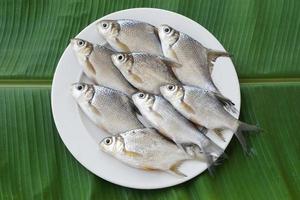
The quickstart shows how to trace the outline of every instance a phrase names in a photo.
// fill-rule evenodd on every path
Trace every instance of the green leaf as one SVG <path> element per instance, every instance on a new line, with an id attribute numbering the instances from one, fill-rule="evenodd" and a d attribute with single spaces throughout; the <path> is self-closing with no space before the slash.
<path id="1" fill-rule="evenodd" d="M 51 115 L 50 98 L 50 88 L 34 86 L 32 88 L 20 87 L 0 88 L 0 112 L 2 116 L 0 123 L 0 199 L 30 199 L 34 198 L 61 199 L 153 199 L 170 199 L 174 200 L 191 199 L 299 199 L 300 177 L 298 171 L 300 167 L 299 153 L 300 149 L 299 143 L 300 137 L 297 130 L 299 130 L 300 108 L 298 104 L 300 97 L 300 84 L 296 83 L 270 84 L 242 84 L 242 112 L 241 120 L 254 124 L 258 123 L 264 130 L 260 135 L 252 135 L 248 138 L 251 142 L 256 151 L 256 156 L 248 157 L 244 155 L 241 148 L 236 139 L 233 140 L 226 151 L 230 158 L 217 168 L 215 176 L 211 177 L 207 172 L 186 183 L 170 188 L 151 191 L 129 189 L 111 184 L 92 174 L 78 163 L 66 149 L 57 132 Z"/>
<path id="2" fill-rule="evenodd" d="M 35 1 L 23 0 L 1 0 L 0 5 L 0 160 L 0 199 L 126 199 L 130 200 L 151 199 L 179 200 L 202 199 L 300 199 L 300 161 L 299 157 L 300 147 L 300 108 L 299 104 L 300 94 L 300 39 L 299 35 L 300 25 L 300 1 L 294 0 L 225 0 L 103 0 L 93 1 L 71 0 Z M 184 15 L 196 21 L 213 33 L 230 53 L 234 55 L 233 61 L 240 77 L 242 96 L 241 120 L 254 124 L 258 123 L 264 131 L 259 135 L 250 135 L 249 139 L 256 151 L 255 157 L 246 157 L 237 141 L 233 139 L 226 152 L 230 158 L 216 169 L 215 178 L 205 173 L 184 184 L 169 188 L 151 191 L 130 189 L 114 185 L 92 174 L 78 163 L 66 149 L 57 132 L 52 118 L 50 100 L 50 90 L 53 74 L 58 61 L 69 41 L 86 26 L 97 19 L 111 12 L 134 7 L 155 7 L 170 10 Z"/>
<path id="3" fill-rule="evenodd" d="M 33 79 L 45 79 L 52 78 L 57 63 L 70 39 L 76 35 L 86 26 L 97 19 L 111 12 L 134 7 L 156 7 L 173 11 L 184 15 L 198 22 L 216 36 L 228 51 L 234 55 L 234 62 L 240 78 L 250 78 L 299 77 L 300 73 L 298 69 L 300 62 L 300 39 L 299 35 L 300 23 L 299 11 L 300 7 L 300 1 L 290 0 L 286 1 L 280 0 L 267 0 L 263 1 L 255 0 L 170 0 L 153 0 L 149 1 L 133 0 L 109 0 L 93 1 L 63 0 L 43 1 L 13 0 L 2 0 L 0 4 L 0 36 L 1 40 L 0 51 L 0 77 L 7 79 L 22 79 L 26 78 Z"/>

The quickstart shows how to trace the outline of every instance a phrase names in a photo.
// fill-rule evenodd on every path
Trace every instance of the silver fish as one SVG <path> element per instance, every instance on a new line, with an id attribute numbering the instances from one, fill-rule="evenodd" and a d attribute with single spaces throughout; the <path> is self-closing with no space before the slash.
<path id="1" fill-rule="evenodd" d="M 191 86 L 167 85 L 160 88 L 162 96 L 166 99 L 173 105 L 175 109 L 188 119 L 197 124 L 213 131 L 220 136 L 222 136 L 222 131 L 227 129 L 235 133 L 243 148 L 246 153 L 250 153 L 251 150 L 242 134 L 242 131 L 259 131 L 258 127 L 244 123 L 235 118 L 228 112 L 223 108 L 227 105 L 227 100 L 220 96 L 216 93 L 205 89 Z"/>
<path id="2" fill-rule="evenodd" d="M 134 106 L 129 98 L 124 94 L 119 91 L 104 87 L 82 83 L 76 83 L 72 85 L 71 90 L 72 94 L 76 101 L 83 111 L 98 127 L 111 134 L 115 134 L 126 131 L 144 127 L 141 122 L 137 119 Z"/>
<path id="3" fill-rule="evenodd" d="M 112 60 L 114 64 L 120 71 L 129 82 L 135 87 L 142 91 L 148 92 L 154 94 L 159 94 L 160 92 L 159 88 L 163 85 L 168 84 L 179 84 L 179 82 L 172 71 L 171 67 L 177 67 L 179 64 L 173 62 L 168 59 L 159 56 L 143 53 L 117 53 L 112 55 Z"/>
<path id="4" fill-rule="evenodd" d="M 159 35 L 164 55 L 168 58 L 172 59 L 176 62 L 182 64 L 182 68 L 173 68 L 173 70 L 178 79 L 184 84 L 191 85 L 208 89 L 215 92 L 219 92 L 213 81 L 211 77 L 211 74 L 213 63 L 211 63 L 221 56 L 225 56 L 227 57 L 230 55 L 226 52 L 218 51 L 206 48 L 201 44 L 186 34 L 178 31 L 171 27 L 167 25 L 162 25 L 158 27 Z"/>
<path id="5" fill-rule="evenodd" d="M 89 78 L 97 84 L 105 86 L 113 89 L 118 90 L 128 95 L 130 95 L 136 91 L 126 80 L 118 70 L 114 66 L 111 60 L 111 55 L 115 53 L 114 51 L 104 46 L 100 45 L 93 44 L 85 40 L 76 38 L 71 40 L 71 44 L 79 62 L 82 66 L 85 73 Z"/>
<path id="6" fill-rule="evenodd" d="M 142 22 L 134 20 L 126 19 L 121 19 L 119 20 L 102 20 L 97 23 L 97 28 L 99 32 L 114 49 L 121 52 L 142 52 L 154 54 L 159 55 L 163 55 L 160 43 L 157 32 L 157 29 L 153 26 L 149 24 Z"/>
<path id="7" fill-rule="evenodd" d="M 133 167 L 145 170 L 159 170 L 171 173 L 172 174 L 182 176 L 186 176 L 178 168 L 184 161 L 194 159 L 194 158 L 186 153 L 181 149 L 180 149 L 173 143 L 169 141 L 162 136 L 154 129 L 146 128 L 140 129 L 133 130 L 126 132 L 113 136 L 104 138 L 100 143 L 100 149 L 105 152 L 111 155 L 117 159 L 132 167 Z"/>
<path id="8" fill-rule="evenodd" d="M 213 161 L 213 156 L 218 156 L 222 154 L 223 150 L 209 139 L 202 133 L 189 121 L 180 114 L 164 99 L 160 96 L 151 95 L 143 92 L 140 92 L 133 95 L 132 98 L 134 103 L 140 111 L 141 113 L 160 133 L 169 138 L 180 148 L 184 149 L 184 145 L 189 144 L 195 144 L 199 147 L 206 157 L 207 161 L 208 167 L 210 167 Z"/>

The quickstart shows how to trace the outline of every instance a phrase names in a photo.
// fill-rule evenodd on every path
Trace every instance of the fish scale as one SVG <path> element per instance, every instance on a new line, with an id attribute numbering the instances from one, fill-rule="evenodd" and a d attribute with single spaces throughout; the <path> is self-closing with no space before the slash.
<path id="1" fill-rule="evenodd" d="M 155 129 L 145 128 L 143 129 L 139 129 L 133 130 L 118 134 L 119 135 L 104 138 L 100 143 L 100 149 L 105 152 L 113 156 L 117 159 L 121 161 L 130 166 L 141 169 L 146 170 L 158 170 L 165 171 L 172 174 L 179 176 L 187 176 L 178 169 L 183 161 L 195 159 L 195 158 L 176 146 L 175 144 L 162 137 Z"/>
<path id="2" fill-rule="evenodd" d="M 115 134 L 126 131 L 144 127 L 141 122 L 137 119 L 134 106 L 131 102 L 131 99 L 124 94 L 119 91 L 115 90 L 105 87 L 81 83 L 77 83 L 72 86 L 72 94 L 75 99 L 83 111 L 97 126 L 111 134 Z M 82 86 L 83 89 L 79 90 L 78 87 Z"/>
<path id="3" fill-rule="evenodd" d="M 111 60 L 111 55 L 116 52 L 104 46 L 93 44 L 85 40 L 76 38 L 71 40 L 72 45 L 75 53 L 79 62 L 83 68 L 83 70 L 88 77 L 95 83 L 120 91 L 128 95 L 132 95 L 137 90 L 131 86 L 122 75 L 114 66 Z M 83 44 L 81 47 L 78 42 L 82 42 Z"/>
<path id="4" fill-rule="evenodd" d="M 225 109 L 227 100 L 215 93 L 211 91 L 201 88 L 190 86 L 168 85 L 161 87 L 160 91 L 164 98 L 171 103 L 174 108 L 184 116 L 199 126 L 203 126 L 213 131 L 222 138 L 222 131 L 226 130 L 230 130 L 237 136 L 240 141 L 243 148 L 246 153 L 250 153 L 251 150 L 249 146 L 246 142 L 244 136 L 242 135 L 242 131 L 259 131 L 258 127 L 244 123 L 235 118 Z M 184 105 L 188 105 L 191 109 L 191 110 L 186 109 Z"/>
<path id="5" fill-rule="evenodd" d="M 130 83 L 135 87 L 142 91 L 145 91 L 154 94 L 160 94 L 159 87 L 168 83 L 177 84 L 181 83 L 177 79 L 172 71 L 171 67 L 177 67 L 178 64 L 160 56 L 153 55 L 144 53 L 119 53 L 112 55 L 112 60 L 114 64 L 117 68 Z"/>
<path id="6" fill-rule="evenodd" d="M 159 35 L 164 55 L 169 58 L 174 60 L 183 66 L 180 68 L 173 68 L 173 70 L 178 79 L 184 84 L 191 85 L 208 89 L 215 92 L 219 92 L 213 81 L 211 77 L 212 67 L 213 66 L 212 62 L 216 60 L 218 57 L 223 56 L 228 57 L 229 55 L 227 52 L 217 51 L 209 49 L 203 46 L 203 45 L 186 34 L 178 31 L 167 25 L 162 25 L 158 27 Z"/>
<path id="7" fill-rule="evenodd" d="M 135 20 L 123 19 L 118 20 L 102 20 L 97 23 L 97 28 L 99 32 L 113 48 L 120 52 L 142 52 L 149 53 L 157 55 L 163 55 L 159 39 L 156 28 L 148 23 L 142 22 Z"/>
<path id="8" fill-rule="evenodd" d="M 213 161 L 212 158 L 214 156 L 219 156 L 224 153 L 222 149 L 214 143 L 202 133 L 189 121 L 175 110 L 172 105 L 160 96 L 152 95 L 140 92 L 132 96 L 133 101 L 142 114 L 151 124 L 155 128 L 161 133 L 165 136 L 173 141 L 179 148 L 184 149 L 184 145 L 189 144 L 196 144 L 204 153 L 206 157 L 208 166 L 210 167 Z"/>

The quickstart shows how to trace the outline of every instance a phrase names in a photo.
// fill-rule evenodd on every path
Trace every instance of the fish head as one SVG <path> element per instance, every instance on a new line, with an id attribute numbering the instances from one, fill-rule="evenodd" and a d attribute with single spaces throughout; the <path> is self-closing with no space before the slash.
<path id="1" fill-rule="evenodd" d="M 117 68 L 121 71 L 125 70 L 127 71 L 131 69 L 133 62 L 133 58 L 131 54 L 125 53 L 116 53 L 111 56 L 112 61 Z"/>
<path id="2" fill-rule="evenodd" d="M 72 46 L 74 51 L 79 54 L 83 56 L 88 56 L 91 52 L 93 49 L 93 44 L 85 40 L 77 38 L 74 38 L 70 40 L 70 42 Z"/>
<path id="3" fill-rule="evenodd" d="M 93 97 L 95 92 L 94 89 L 93 85 L 88 84 L 84 83 L 75 83 L 71 85 L 71 92 L 73 97 L 78 101 L 90 101 Z"/>
<path id="4" fill-rule="evenodd" d="M 183 87 L 179 85 L 171 84 L 167 84 L 169 85 L 165 85 L 160 87 L 160 91 L 163 97 L 169 101 L 173 101 L 177 99 L 182 99 L 182 98 L 184 95 Z"/>
<path id="5" fill-rule="evenodd" d="M 119 152 L 122 152 L 124 149 L 124 143 L 123 145 L 124 140 L 120 138 L 122 137 L 120 136 L 109 136 L 111 137 L 107 137 L 102 140 L 99 145 L 101 150 L 112 155 L 114 155 Z"/>
<path id="6" fill-rule="evenodd" d="M 158 28 L 158 33 L 161 43 L 168 46 L 171 46 L 175 44 L 179 38 L 179 32 L 173 28 L 167 25 L 160 25 Z"/>
<path id="7" fill-rule="evenodd" d="M 103 37 L 108 38 L 112 38 L 116 37 L 119 33 L 120 29 L 120 25 L 117 20 L 100 20 L 100 21 L 96 23 L 97 28 L 99 32 Z"/>
<path id="8" fill-rule="evenodd" d="M 134 103 L 139 109 L 142 108 L 147 108 L 145 109 L 152 107 L 155 101 L 155 96 L 147 93 L 142 92 L 138 92 L 132 95 L 132 99 Z"/>

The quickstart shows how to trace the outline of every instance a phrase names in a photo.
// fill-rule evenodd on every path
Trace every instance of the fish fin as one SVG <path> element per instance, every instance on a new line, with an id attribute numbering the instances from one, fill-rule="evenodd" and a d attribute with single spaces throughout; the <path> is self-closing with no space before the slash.
<path id="1" fill-rule="evenodd" d="M 213 156 L 205 153 L 204 151 L 204 154 L 206 158 L 206 160 L 208 167 L 209 174 L 212 176 L 214 175 L 215 171 Z"/>
<path id="2" fill-rule="evenodd" d="M 151 107 L 150 108 L 149 107 L 150 111 L 154 113 L 157 117 L 162 118 L 163 118 L 160 114 Z"/>
<path id="3" fill-rule="evenodd" d="M 257 132 L 262 130 L 258 127 L 254 125 L 252 125 L 239 121 L 239 125 L 237 131 L 236 130 L 235 134 L 241 145 L 243 149 L 245 154 L 250 155 L 252 155 L 254 153 L 254 149 L 248 144 L 245 137 L 242 132 L 245 131 L 253 131 Z"/>
<path id="4" fill-rule="evenodd" d="M 222 141 L 226 142 L 225 137 L 224 139 L 223 132 L 222 134 L 223 129 L 216 128 L 212 130 L 216 133 L 216 134 Z"/>
<path id="5" fill-rule="evenodd" d="M 98 127 L 105 131 L 105 132 L 110 133 L 103 125 L 98 124 Z"/>
<path id="6" fill-rule="evenodd" d="M 168 49 L 169 50 L 168 53 L 167 57 L 172 58 L 172 60 L 176 61 L 177 63 L 178 61 L 178 59 L 177 55 L 174 50 L 173 50 L 171 46 L 169 46 Z"/>
<path id="7" fill-rule="evenodd" d="M 206 155 L 204 155 L 202 150 L 196 145 L 186 146 L 186 152 L 195 159 L 201 162 L 205 162 L 206 160 Z M 226 159 L 228 159 L 228 156 L 224 153 L 220 155 L 211 155 L 211 159 L 213 160 L 212 166 L 217 166 L 221 164 Z M 211 168 L 212 169 L 211 171 L 215 170 L 212 168 Z M 211 172 L 210 172 L 211 174 L 213 173 Z"/>
<path id="8" fill-rule="evenodd" d="M 129 71 L 129 74 L 131 74 L 132 78 L 139 83 L 144 83 L 144 82 L 139 76 L 135 74 L 131 71 Z"/>
<path id="9" fill-rule="evenodd" d="M 192 122 L 196 127 L 199 131 L 205 135 L 208 133 L 208 129 L 204 126 L 198 123 L 196 119 L 194 117 L 190 117 L 189 120 L 192 121 Z"/>
<path id="10" fill-rule="evenodd" d="M 186 146 L 185 145 L 186 153 L 189 155 L 194 159 L 197 160 L 201 162 L 205 162 L 207 161 L 207 157 L 211 157 L 209 158 L 212 159 L 211 164 L 212 167 L 219 165 L 226 159 L 228 159 L 228 157 L 221 148 L 217 147 L 214 146 L 212 150 L 208 148 L 208 150 L 206 154 L 204 154 L 203 150 L 199 147 L 200 146 L 195 144 L 191 144 Z M 211 151 L 214 151 L 214 148 L 216 148 L 216 152 L 215 154 Z M 211 153 L 208 153 L 209 152 Z M 208 155 L 209 154 L 211 155 Z"/>
<path id="11" fill-rule="evenodd" d="M 195 112 L 193 108 L 183 100 L 181 100 L 181 103 L 183 107 L 186 111 L 190 113 L 195 114 Z"/>
<path id="12" fill-rule="evenodd" d="M 227 154 L 224 153 L 218 157 L 215 158 L 214 160 L 215 160 L 213 164 L 215 166 L 221 165 L 224 161 L 224 160 L 228 159 L 228 158 Z"/>
<path id="13" fill-rule="evenodd" d="M 148 171 L 152 171 L 157 170 L 149 166 L 142 166 L 142 169 Z"/>
<path id="14" fill-rule="evenodd" d="M 227 105 L 235 105 L 231 100 L 225 97 L 221 94 L 217 92 L 212 92 L 211 90 L 211 92 L 222 104 Z"/>
<path id="15" fill-rule="evenodd" d="M 214 96 L 222 103 L 225 108 L 233 112 L 233 113 L 237 113 L 237 109 L 234 107 L 235 105 L 231 100 L 225 97 L 221 94 L 217 92 L 214 92 L 210 91 L 210 93 Z"/>
<path id="16" fill-rule="evenodd" d="M 218 146 L 218 145 L 211 141 L 211 142 L 208 146 L 204 148 L 201 143 L 201 141 L 198 141 L 196 144 L 198 145 L 204 156 L 206 160 L 207 166 L 210 174 L 213 175 L 214 173 L 214 157 L 221 155 L 224 153 L 224 150 Z M 208 139 L 210 140 L 209 137 Z"/>
<path id="17" fill-rule="evenodd" d="M 158 28 L 156 27 L 152 27 L 155 29 L 153 31 L 158 40 L 159 41 L 160 41 Z"/>
<path id="18" fill-rule="evenodd" d="M 176 146 L 184 152 L 186 152 L 186 151 L 182 144 L 176 142 L 176 144 L 175 142 Z"/>
<path id="19" fill-rule="evenodd" d="M 208 62 L 208 67 L 210 74 L 212 74 L 214 65 L 214 63 L 210 62 Z"/>
<path id="20" fill-rule="evenodd" d="M 110 50 L 115 52 L 115 49 L 107 42 L 105 42 L 105 43 L 100 46 L 102 46 Z"/>
<path id="21" fill-rule="evenodd" d="M 91 74 L 96 75 L 96 72 L 93 65 L 91 63 L 87 57 L 85 57 L 85 60 L 87 69 Z"/>
<path id="22" fill-rule="evenodd" d="M 132 157 L 140 157 L 143 156 L 139 153 L 131 151 L 129 151 L 125 149 L 124 148 L 124 152 L 127 156 Z"/>
<path id="23" fill-rule="evenodd" d="M 127 45 L 122 42 L 117 38 L 115 38 L 115 41 L 118 45 L 120 49 L 122 49 L 123 52 L 130 52 L 130 50 Z"/>
<path id="24" fill-rule="evenodd" d="M 233 112 L 234 113 L 238 113 L 238 110 L 233 106 L 235 105 L 225 105 L 224 107 L 229 111 Z"/>
<path id="25" fill-rule="evenodd" d="M 186 175 L 178 169 L 180 166 L 185 160 L 181 160 L 177 162 L 170 167 L 168 171 L 169 173 L 182 177 L 187 177 L 187 175 Z"/>
<path id="26" fill-rule="evenodd" d="M 207 55 L 208 62 L 214 61 L 212 62 L 217 61 L 215 60 L 219 57 L 231 57 L 231 56 L 228 52 L 222 51 L 213 50 L 209 49 Z"/>
<path id="27" fill-rule="evenodd" d="M 208 133 L 208 129 L 205 127 L 201 125 L 196 124 L 197 127 L 199 131 L 205 135 Z"/>
<path id="28" fill-rule="evenodd" d="M 101 112 L 92 105 L 91 104 L 90 108 L 93 113 L 97 115 L 100 115 L 101 117 Z"/>

